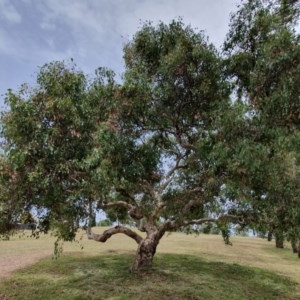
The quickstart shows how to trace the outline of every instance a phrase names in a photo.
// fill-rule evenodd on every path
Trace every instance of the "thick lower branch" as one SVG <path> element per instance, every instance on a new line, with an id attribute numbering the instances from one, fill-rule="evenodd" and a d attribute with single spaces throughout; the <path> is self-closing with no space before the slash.
<path id="1" fill-rule="evenodd" d="M 87 231 L 87 235 L 88 239 L 94 240 L 100 242 L 105 242 L 113 235 L 120 233 L 122 233 L 133 239 L 139 244 L 143 239 L 142 237 L 132 230 L 126 227 L 122 226 L 116 226 L 114 227 L 109 229 L 100 234 L 95 234 L 97 233 L 92 232 L 91 228 L 88 228 Z"/>

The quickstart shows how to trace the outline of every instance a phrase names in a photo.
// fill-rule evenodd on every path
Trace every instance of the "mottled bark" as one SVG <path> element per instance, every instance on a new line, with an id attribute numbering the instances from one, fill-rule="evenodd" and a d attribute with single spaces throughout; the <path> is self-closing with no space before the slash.
<path id="1" fill-rule="evenodd" d="M 147 269 L 151 267 L 153 258 L 156 252 L 156 250 L 158 243 L 155 239 L 147 237 L 141 241 L 137 250 L 136 256 L 132 266 L 131 271 L 136 273 L 136 272 Z"/>
<path id="2" fill-rule="evenodd" d="M 159 228 L 155 226 L 153 226 L 153 220 L 149 220 L 151 221 L 147 223 L 144 228 L 147 234 L 146 238 L 145 238 L 140 242 L 137 250 L 135 259 L 132 265 L 131 271 L 135 273 L 149 268 L 152 264 L 153 258 L 156 252 L 156 249 L 158 245 L 160 240 L 166 231 L 166 230 L 168 226 L 163 226 Z"/>
<path id="3" fill-rule="evenodd" d="M 130 237 L 135 240 L 138 244 L 138 248 L 136 254 L 136 256 L 131 269 L 135 273 L 139 271 L 144 270 L 148 268 L 152 265 L 152 261 L 155 254 L 157 246 L 159 242 L 165 231 L 150 227 L 146 226 L 147 237 L 143 238 L 134 231 L 126 227 L 120 226 L 116 226 L 109 229 L 100 234 L 95 234 L 97 233 L 92 232 L 91 228 L 88 228 L 87 233 L 87 238 L 100 242 L 105 242 L 113 235 L 118 233 L 122 233 Z"/>
<path id="4" fill-rule="evenodd" d="M 89 240 L 90 239 L 100 242 L 106 242 L 111 236 L 115 234 L 122 233 L 130 237 L 135 240 L 139 245 L 143 239 L 143 238 L 134 231 L 129 228 L 122 226 L 116 226 L 114 227 L 104 231 L 103 233 L 99 234 L 92 232 L 91 228 L 88 228 L 87 232 L 87 236 Z"/>
<path id="5" fill-rule="evenodd" d="M 140 243 L 136 253 L 135 259 L 132 266 L 131 271 L 135 273 L 141 271 L 145 270 L 152 266 L 153 257 L 154 257 L 159 240 L 157 233 L 156 234 L 152 234 L 148 236 L 144 239 Z"/>

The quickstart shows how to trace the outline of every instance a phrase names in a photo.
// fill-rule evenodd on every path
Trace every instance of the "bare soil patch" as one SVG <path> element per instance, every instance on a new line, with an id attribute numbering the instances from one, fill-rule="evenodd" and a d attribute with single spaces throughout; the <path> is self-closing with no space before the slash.
<path id="1" fill-rule="evenodd" d="M 33 264 L 41 259 L 51 255 L 53 252 L 53 245 L 51 250 L 49 246 L 50 243 L 45 238 L 39 239 L 27 238 L 21 232 L 20 235 L 11 237 L 11 240 L 5 241 L 0 241 L 0 279 L 8 276 L 16 270 L 21 269 L 29 265 Z"/>
<path id="2" fill-rule="evenodd" d="M 21 255 L 9 255 L 2 257 L 0 257 L 0 279 L 6 277 L 10 275 L 16 270 L 21 269 L 25 267 L 33 264 L 43 258 L 49 256 L 46 254 L 35 253 L 33 254 L 25 255 L 19 256 Z"/>

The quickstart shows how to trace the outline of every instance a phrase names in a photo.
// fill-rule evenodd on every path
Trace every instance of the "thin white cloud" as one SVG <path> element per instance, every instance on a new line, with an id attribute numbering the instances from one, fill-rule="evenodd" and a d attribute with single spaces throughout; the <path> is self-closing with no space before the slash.
<path id="1" fill-rule="evenodd" d="M 12 23 L 20 23 L 22 19 L 21 15 L 20 14 L 16 9 L 12 3 L 8 0 L 0 0 L 0 15 L 6 19 L 8 21 Z"/>
<path id="2" fill-rule="evenodd" d="M 50 30 L 52 31 L 56 29 L 56 27 L 55 23 L 50 23 L 52 22 L 46 21 L 45 20 L 40 23 L 40 28 L 44 30 Z"/>
<path id="3" fill-rule="evenodd" d="M 206 34 L 210 36 L 210 41 L 220 46 L 224 40 L 227 29 L 229 17 L 229 13 L 234 7 L 235 0 L 189 0 L 188 5 L 186 0 L 154 0 L 150 1 L 146 0 L 116 0 L 112 1 L 108 0 L 97 1 L 67 0 L 44 0 L 40 6 L 43 21 L 40 26 L 47 30 L 56 30 L 56 40 L 62 25 L 67 36 L 65 52 L 73 53 L 75 59 L 86 60 L 94 59 L 95 66 L 104 65 L 114 67 L 122 65 L 122 48 L 124 44 L 129 41 L 140 26 L 143 21 L 152 20 L 155 25 L 158 21 L 169 22 L 174 18 L 183 17 L 183 22 L 201 30 L 205 30 Z M 51 46 L 55 46 L 55 40 L 53 38 Z"/>
<path id="4" fill-rule="evenodd" d="M 155 25 L 159 20 L 166 23 L 181 16 L 184 23 L 200 30 L 205 30 L 211 41 L 218 46 L 222 44 L 227 31 L 230 11 L 234 10 L 236 0 L 116 0 L 103 0 L 99 1 L 91 0 L 45 0 L 41 1 L 25 0 L 0 0 L 0 62 L 5 61 L 10 71 L 8 75 L 0 79 L 0 93 L 3 86 L 13 86 L 21 67 L 23 72 L 29 76 L 35 72 L 37 67 L 54 60 L 64 60 L 72 57 L 83 70 L 90 73 L 99 66 L 110 67 L 118 73 L 123 71 L 122 47 L 127 43 L 141 26 L 144 21 L 152 20 Z M 15 67 L 19 64 L 20 68 Z"/>
<path id="5" fill-rule="evenodd" d="M 16 41 L 15 41 L 9 36 L 8 32 L 0 28 L 0 55 L 14 55 L 16 54 L 16 50 L 15 45 L 16 47 Z"/>
<path id="6" fill-rule="evenodd" d="M 7 54 L 9 52 L 9 48 L 8 43 L 5 32 L 0 28 L 0 55 L 3 54 Z"/>
<path id="7" fill-rule="evenodd" d="M 101 10 L 100 2 L 93 6 L 91 1 L 82 1 L 74 0 L 71 2 L 68 0 L 48 0 L 44 2 L 44 9 L 43 13 L 45 18 L 50 22 L 55 22 L 58 20 L 63 20 L 65 24 L 71 28 L 74 33 L 79 32 L 84 32 L 89 35 L 95 32 L 102 34 L 104 33 L 104 28 L 101 21 L 98 17 L 103 17 L 103 13 Z"/>

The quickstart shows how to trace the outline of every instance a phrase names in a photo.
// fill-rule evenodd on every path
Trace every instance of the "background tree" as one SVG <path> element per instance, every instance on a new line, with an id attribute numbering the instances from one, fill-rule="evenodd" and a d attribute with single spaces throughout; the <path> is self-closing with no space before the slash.
<path id="1" fill-rule="evenodd" d="M 263 147 L 267 158 L 265 167 L 261 166 L 262 174 L 258 174 L 258 178 L 263 178 L 258 186 L 251 184 L 251 193 L 257 194 L 256 210 L 262 212 L 255 227 L 259 230 L 265 230 L 275 234 L 277 247 L 283 247 L 283 239 L 289 236 L 289 232 L 293 232 L 293 240 L 295 236 L 295 228 L 299 227 L 299 148 L 299 123 L 300 117 L 299 102 L 300 54 L 299 35 L 296 29 L 299 13 L 299 1 L 263 1 L 257 0 L 255 1 L 244 1 L 237 12 L 232 17 L 230 30 L 224 48 L 228 58 L 227 63 L 227 71 L 234 82 L 239 100 L 244 105 L 252 124 L 257 126 L 258 131 L 248 142 L 252 148 Z"/>

